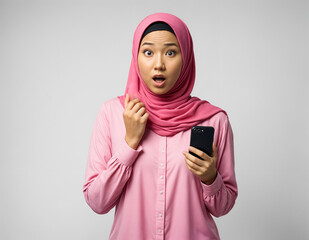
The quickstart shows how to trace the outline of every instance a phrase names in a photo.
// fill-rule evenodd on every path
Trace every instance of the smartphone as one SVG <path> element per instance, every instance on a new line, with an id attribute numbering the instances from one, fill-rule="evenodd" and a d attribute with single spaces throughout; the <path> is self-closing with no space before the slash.
<path id="1" fill-rule="evenodd" d="M 212 156 L 212 147 L 214 135 L 214 128 L 210 126 L 193 126 L 191 129 L 191 135 L 190 142 L 190 146 L 192 146 L 206 153 L 207 155 Z M 201 159 L 200 157 L 193 153 L 194 152 L 189 151 L 189 153 Z"/>

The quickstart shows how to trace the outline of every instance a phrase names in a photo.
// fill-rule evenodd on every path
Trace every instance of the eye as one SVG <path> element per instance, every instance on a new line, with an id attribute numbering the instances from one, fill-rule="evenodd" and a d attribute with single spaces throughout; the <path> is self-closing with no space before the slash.
<path id="1" fill-rule="evenodd" d="M 168 56 L 173 56 L 177 53 L 175 51 L 171 50 L 170 49 L 167 53 Z"/>
<path id="2" fill-rule="evenodd" d="M 152 54 L 153 53 L 149 50 L 145 50 L 144 53 L 146 56 L 151 56 Z"/>

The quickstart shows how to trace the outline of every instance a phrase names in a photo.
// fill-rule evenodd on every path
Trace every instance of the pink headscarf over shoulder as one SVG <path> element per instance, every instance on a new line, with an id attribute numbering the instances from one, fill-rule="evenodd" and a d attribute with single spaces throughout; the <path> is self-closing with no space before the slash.
<path id="1" fill-rule="evenodd" d="M 130 97 L 138 97 L 140 101 L 144 103 L 149 116 L 147 126 L 160 136 L 171 136 L 177 133 L 188 129 L 211 117 L 221 111 L 225 113 L 222 109 L 212 105 L 208 102 L 195 97 L 191 97 L 191 93 L 195 82 L 195 62 L 192 39 L 189 30 L 183 21 L 174 15 L 166 13 L 155 13 L 143 19 L 135 31 L 133 39 L 132 57 L 126 89 L 124 95 L 118 97 L 123 107 L 126 94 L 129 93 Z M 165 22 L 173 29 L 179 42 L 183 61 L 181 73 L 176 83 L 170 91 L 162 95 L 158 95 L 152 92 L 145 84 L 141 77 L 138 66 L 138 54 L 141 37 L 146 28 L 152 23 L 158 21 Z"/>

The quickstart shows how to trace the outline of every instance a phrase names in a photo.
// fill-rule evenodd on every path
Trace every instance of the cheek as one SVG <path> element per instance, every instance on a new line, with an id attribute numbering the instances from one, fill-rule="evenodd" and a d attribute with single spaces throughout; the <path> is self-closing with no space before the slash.
<path id="1" fill-rule="evenodd" d="M 140 73 L 140 74 L 144 74 L 143 75 L 149 71 L 149 63 L 141 58 L 139 58 L 138 61 L 138 65 Z"/>
<path id="2" fill-rule="evenodd" d="M 173 66 L 173 70 L 174 74 L 173 74 L 176 81 L 177 81 L 177 80 L 179 77 L 181 72 L 182 66 L 182 61 L 180 60 L 176 62 L 175 63 Z"/>
<path id="3" fill-rule="evenodd" d="M 143 62 L 139 57 L 138 62 L 138 66 L 141 77 L 143 77 L 145 69 L 145 67 Z"/>
<path id="4" fill-rule="evenodd" d="M 150 83 L 149 76 L 150 71 L 149 68 L 149 63 L 141 58 L 141 60 L 140 58 L 138 62 L 138 66 L 140 74 L 140 75 L 142 79 L 146 84 L 148 87 L 149 81 Z"/>

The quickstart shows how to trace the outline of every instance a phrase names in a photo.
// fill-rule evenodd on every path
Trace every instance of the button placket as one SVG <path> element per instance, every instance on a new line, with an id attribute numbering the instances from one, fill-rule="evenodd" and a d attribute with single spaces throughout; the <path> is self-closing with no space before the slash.
<path id="1" fill-rule="evenodd" d="M 166 174 L 166 137 L 160 137 L 159 146 L 159 157 L 158 161 L 159 161 L 157 185 L 157 189 L 156 210 L 156 240 L 162 239 L 163 240 L 164 238 L 164 231 L 165 209 L 165 201 L 166 197 L 165 192 L 166 184 L 165 186 Z"/>

